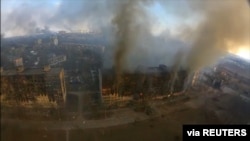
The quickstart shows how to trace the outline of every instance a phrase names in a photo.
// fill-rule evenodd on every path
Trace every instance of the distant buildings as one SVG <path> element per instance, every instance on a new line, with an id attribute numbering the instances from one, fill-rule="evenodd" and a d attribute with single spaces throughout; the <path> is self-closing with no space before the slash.
<path id="1" fill-rule="evenodd" d="M 25 103 L 29 103 L 47 105 L 50 103 L 54 103 L 61 106 L 63 105 L 66 97 L 66 91 L 64 79 L 64 69 L 69 79 L 65 81 L 69 81 L 68 86 L 68 91 L 80 91 L 84 90 L 94 92 L 93 97 L 99 98 L 101 94 L 100 90 L 101 82 L 102 59 L 105 48 L 105 39 L 98 33 L 68 33 L 64 31 L 60 31 L 59 33 L 43 33 L 27 36 L 9 38 L 5 38 L 1 48 L 2 54 L 1 59 L 3 70 L 1 73 L 1 102 L 8 103 L 12 103 L 18 105 Z M 45 65 L 49 65 L 53 68 L 46 70 L 40 69 Z M 58 68 L 58 67 L 63 68 L 63 70 Z M 76 85 L 80 82 L 81 85 Z"/>
<path id="2" fill-rule="evenodd" d="M 50 65 L 54 65 L 58 64 L 67 60 L 67 57 L 64 55 L 60 55 L 58 56 L 54 56 L 50 58 L 49 59 L 49 63 Z"/>
<path id="3" fill-rule="evenodd" d="M 23 66 L 23 58 L 18 58 L 14 60 L 14 63 L 16 67 Z"/>

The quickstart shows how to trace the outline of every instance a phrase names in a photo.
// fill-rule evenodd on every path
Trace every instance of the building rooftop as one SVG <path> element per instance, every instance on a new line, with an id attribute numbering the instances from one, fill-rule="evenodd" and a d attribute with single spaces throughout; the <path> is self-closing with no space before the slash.
<path id="1" fill-rule="evenodd" d="M 44 71 L 43 68 L 36 68 L 34 69 L 24 69 L 24 71 L 20 72 L 19 72 L 16 70 L 10 69 L 12 70 L 4 70 L 1 72 L 1 76 L 5 76 L 18 75 L 36 75 L 43 74 L 54 75 L 59 73 L 62 69 L 60 68 L 52 68 L 48 71 Z"/>

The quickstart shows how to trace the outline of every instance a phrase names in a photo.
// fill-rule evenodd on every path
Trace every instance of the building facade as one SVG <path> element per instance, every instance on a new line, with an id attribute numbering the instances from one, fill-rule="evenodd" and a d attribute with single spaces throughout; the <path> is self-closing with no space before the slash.
<path id="1" fill-rule="evenodd" d="M 1 72 L 1 103 L 11 103 L 11 102 L 19 104 L 24 103 L 35 103 L 39 101 L 43 106 L 47 106 L 43 104 L 50 103 L 54 103 L 58 106 L 64 106 L 64 104 L 66 100 L 66 89 L 64 77 L 64 70 L 60 68 L 54 68 L 46 67 L 43 69 L 26 69 L 20 68 L 17 70 L 6 70 L 2 69 Z"/>

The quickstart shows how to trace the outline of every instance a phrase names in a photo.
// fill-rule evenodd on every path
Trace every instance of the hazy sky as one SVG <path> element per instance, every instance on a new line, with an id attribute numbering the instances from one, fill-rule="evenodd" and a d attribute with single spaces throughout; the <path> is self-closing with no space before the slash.
<path id="1" fill-rule="evenodd" d="M 60 11 L 66 0 L 5 0 L 1 0 L 1 12 L 2 22 L 1 27 L 2 31 L 1 32 L 5 34 L 5 36 L 21 35 L 29 31 L 24 31 L 26 27 L 19 25 L 20 20 L 25 19 L 24 24 L 31 24 L 32 21 L 36 28 L 37 27 L 43 28 L 44 26 L 48 26 L 52 29 L 58 30 L 62 29 L 66 30 L 68 29 L 67 25 L 58 27 L 57 23 L 48 22 Z M 187 18 L 183 19 L 180 15 L 180 13 L 176 13 L 176 8 L 181 7 L 186 10 L 189 11 L 187 4 L 181 0 L 177 2 L 173 0 L 169 0 L 164 6 L 157 0 L 150 0 L 152 4 L 147 4 L 147 12 L 149 12 L 153 19 L 153 23 L 151 27 L 153 34 L 157 35 L 166 30 L 167 30 L 173 34 L 178 34 L 178 28 L 184 24 L 188 26 L 193 27 L 197 24 L 199 20 L 197 16 L 193 13 Z M 73 16 L 78 16 L 83 19 L 78 21 L 81 23 L 81 26 L 72 26 L 72 30 L 79 30 L 89 28 L 93 28 L 92 25 L 85 22 L 84 16 L 81 17 L 81 15 L 85 15 L 80 9 L 78 14 L 76 9 L 81 8 L 86 8 L 85 6 L 81 6 L 77 5 L 80 0 L 74 0 L 70 3 L 77 3 L 75 4 L 68 5 L 68 12 L 64 13 L 62 11 L 61 15 L 69 16 L 67 14 L 71 12 L 77 14 Z M 95 8 L 104 8 L 99 12 L 108 11 L 104 5 L 99 7 L 93 7 L 93 11 L 95 11 Z M 95 0 L 95 4 L 103 5 L 102 1 L 107 1 L 105 0 Z M 93 12 L 89 8 L 87 12 Z M 79 4 L 88 4 L 83 2 Z M 90 0 L 82 0 L 85 1 L 92 1 Z M 100 18 L 99 16 L 95 18 Z"/>
<path id="2" fill-rule="evenodd" d="M 202 50 L 204 54 L 199 52 L 199 56 L 203 56 L 207 52 L 211 54 L 215 54 L 219 51 L 228 51 L 242 56 L 242 57 L 250 59 L 249 38 L 250 23 L 249 6 L 246 0 L 210 0 L 208 1 L 198 0 L 132 0 L 130 6 L 137 17 L 134 17 L 134 26 L 142 25 L 140 33 L 143 34 L 142 30 L 148 30 L 152 36 L 158 36 L 172 43 L 173 39 L 189 44 L 195 48 L 195 46 L 199 46 L 198 50 Z M 62 30 L 70 31 L 93 30 L 100 31 L 115 27 L 119 28 L 123 27 L 119 23 L 115 23 L 114 20 L 118 15 L 119 11 L 124 4 L 124 0 L 1 0 L 1 31 L 5 37 L 35 33 L 38 29 L 42 29 L 46 26 L 55 31 Z M 137 38 L 141 41 L 147 40 L 144 38 Z M 223 39 L 226 43 L 225 45 L 220 43 Z M 218 47 L 218 44 L 220 44 L 228 47 Z M 197 49 L 191 53 L 195 54 Z M 221 56 L 220 52 L 217 56 Z"/>

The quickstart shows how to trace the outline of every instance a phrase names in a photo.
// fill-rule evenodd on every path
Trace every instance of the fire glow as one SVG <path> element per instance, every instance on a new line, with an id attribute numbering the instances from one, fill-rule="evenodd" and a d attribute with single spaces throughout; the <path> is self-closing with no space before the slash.
<path id="1" fill-rule="evenodd" d="M 241 57 L 242 58 L 249 60 L 250 60 L 250 47 L 244 46 L 239 46 L 238 48 L 233 50 L 229 50 L 229 53 L 232 53 L 236 55 Z"/>

